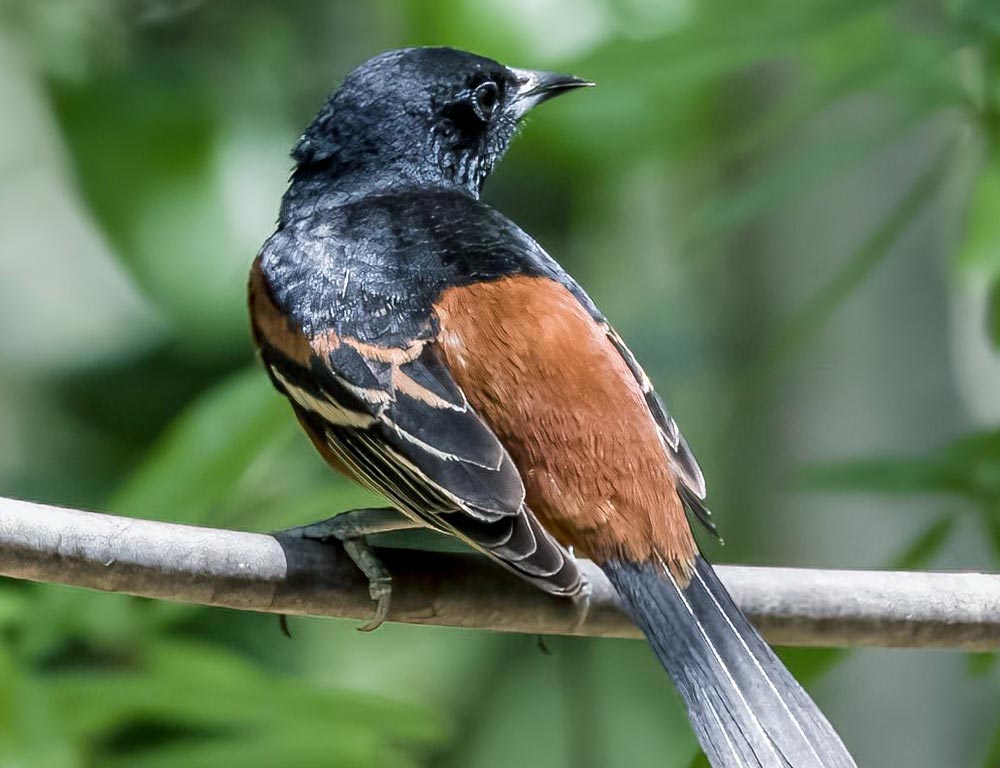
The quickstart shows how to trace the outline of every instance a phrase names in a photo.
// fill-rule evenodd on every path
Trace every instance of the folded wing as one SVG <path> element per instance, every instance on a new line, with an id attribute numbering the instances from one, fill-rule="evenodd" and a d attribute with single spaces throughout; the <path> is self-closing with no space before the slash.
<path id="1" fill-rule="evenodd" d="M 554 594 L 573 595 L 581 589 L 581 578 L 572 557 L 544 530 L 524 503 L 525 489 L 519 474 L 503 445 L 473 409 L 443 363 L 430 331 L 399 346 L 382 346 L 335 334 L 331 329 L 305 331 L 277 307 L 258 264 L 251 277 L 251 305 L 257 341 L 273 382 L 291 401 L 307 433 L 334 466 L 381 495 L 409 515 L 438 530 L 455 535 L 542 589 Z"/>

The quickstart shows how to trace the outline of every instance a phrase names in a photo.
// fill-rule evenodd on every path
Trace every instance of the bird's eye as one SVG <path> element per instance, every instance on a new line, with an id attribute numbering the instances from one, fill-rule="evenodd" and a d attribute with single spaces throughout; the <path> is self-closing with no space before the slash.
<path id="1" fill-rule="evenodd" d="M 471 102 L 473 109 L 481 121 L 488 122 L 495 110 L 499 102 L 499 92 L 497 84 L 491 81 L 486 81 L 474 89 L 471 95 Z"/>

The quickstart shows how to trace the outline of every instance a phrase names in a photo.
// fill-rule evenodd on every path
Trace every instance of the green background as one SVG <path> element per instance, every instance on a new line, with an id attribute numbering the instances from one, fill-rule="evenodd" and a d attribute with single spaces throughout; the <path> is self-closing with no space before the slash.
<path id="1" fill-rule="evenodd" d="M 456 2 L 0 1 L 0 494 L 125 514 L 262 531 L 318 518 L 366 500 L 324 468 L 253 360 L 244 305 L 246 269 L 273 225 L 290 164 L 286 152 L 327 93 L 349 69 L 380 50 L 412 44 L 455 44 L 519 66 L 571 71 L 600 85 L 540 108 L 486 187 L 485 197 L 531 232 L 584 284 L 641 358 L 700 457 L 727 546 L 704 543 L 713 560 L 832 567 L 996 568 L 1000 550 L 1000 8 L 993 0 L 460 0 Z M 319 766 L 687 767 L 698 758 L 678 701 L 644 644 L 551 638 L 545 655 L 534 638 L 391 626 L 365 637 L 348 622 L 293 619 L 288 641 L 273 618 L 5 581 L 0 584 L 0 767 Z M 1000 767 L 1000 670 L 993 657 L 942 651 L 811 651 L 785 654 L 864 766 Z"/>

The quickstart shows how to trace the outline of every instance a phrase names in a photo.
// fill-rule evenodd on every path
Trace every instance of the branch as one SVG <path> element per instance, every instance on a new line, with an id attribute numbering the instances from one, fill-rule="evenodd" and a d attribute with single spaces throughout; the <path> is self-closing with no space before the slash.
<path id="1" fill-rule="evenodd" d="M 197 604 L 273 613 L 359 619 L 370 617 L 372 607 L 363 578 L 339 546 L 270 535 L 203 528 L 72 510 L 0 498 L 0 575 Z M 1000 649 L 1000 576 L 987 574 L 850 571 L 722 566 L 718 572 L 738 602 L 773 644 L 837 646 L 948 647 L 982 651 Z M 568 601 L 546 596 L 479 556 L 383 548 L 378 553 L 394 575 L 391 621 L 540 634 L 569 634 L 576 616 Z M 581 566 L 594 588 L 590 614 L 578 634 L 608 637 L 637 637 L 640 633 L 620 611 L 614 590 L 596 566 L 584 560 Z"/>

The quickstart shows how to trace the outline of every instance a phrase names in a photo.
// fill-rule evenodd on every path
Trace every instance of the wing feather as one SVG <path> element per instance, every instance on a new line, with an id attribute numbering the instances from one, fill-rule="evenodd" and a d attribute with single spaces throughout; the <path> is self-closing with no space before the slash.
<path id="1" fill-rule="evenodd" d="M 718 536 L 717 528 L 712 519 L 712 513 L 704 502 L 707 492 L 704 476 L 695 456 L 675 421 L 654 389 L 651 381 L 619 334 L 602 318 L 606 334 L 615 348 L 622 357 L 640 385 L 648 407 L 659 429 L 666 453 L 680 483 L 680 495 L 690 513 L 713 535 Z"/>
<path id="2" fill-rule="evenodd" d="M 573 557 L 545 530 L 524 503 L 525 489 L 518 471 L 497 437 L 475 412 L 446 367 L 431 338 L 416 339 L 404 347 L 380 346 L 338 337 L 328 330 L 307 333 L 287 325 L 283 314 L 268 318 L 272 297 L 258 295 L 265 287 L 258 282 L 255 309 L 255 331 L 264 361 L 275 385 L 291 400 L 302 425 L 331 460 L 364 485 L 383 496 L 405 513 L 437 530 L 455 535 L 538 587 L 553 594 L 573 596 L 582 589 L 582 579 Z"/>

